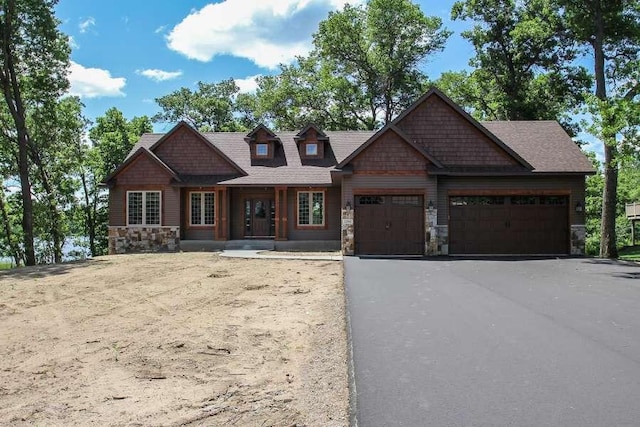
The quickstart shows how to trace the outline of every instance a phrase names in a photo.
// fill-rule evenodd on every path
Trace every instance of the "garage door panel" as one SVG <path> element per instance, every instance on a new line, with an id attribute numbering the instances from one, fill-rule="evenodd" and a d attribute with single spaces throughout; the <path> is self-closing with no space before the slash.
<path id="1" fill-rule="evenodd" d="M 569 227 L 568 222 L 568 200 L 563 196 L 553 196 L 551 205 L 545 196 L 487 197 L 477 197 L 469 196 L 451 198 L 449 231 L 450 239 L 450 254 L 568 254 Z"/>
<path id="2" fill-rule="evenodd" d="M 422 196 L 356 196 L 355 217 L 355 250 L 357 254 L 381 255 L 402 254 L 423 254 L 424 248 L 424 213 Z"/>

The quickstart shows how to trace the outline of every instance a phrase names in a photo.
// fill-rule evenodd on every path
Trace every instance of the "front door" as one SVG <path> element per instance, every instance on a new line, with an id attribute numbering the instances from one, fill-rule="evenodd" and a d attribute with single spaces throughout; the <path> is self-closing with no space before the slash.
<path id="1" fill-rule="evenodd" d="M 259 198 L 253 199 L 245 199 L 245 237 L 274 237 L 275 221 L 275 204 L 273 199 Z"/>

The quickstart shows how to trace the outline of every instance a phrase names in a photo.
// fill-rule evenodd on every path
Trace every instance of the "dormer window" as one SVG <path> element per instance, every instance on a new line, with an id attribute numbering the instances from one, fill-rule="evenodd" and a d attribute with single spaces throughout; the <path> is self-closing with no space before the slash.
<path id="1" fill-rule="evenodd" d="M 328 143 L 329 139 L 327 135 L 314 125 L 308 125 L 294 136 L 294 139 L 298 146 L 301 159 L 303 160 L 307 159 L 316 161 L 324 159 L 326 147 Z"/>
<path id="2" fill-rule="evenodd" d="M 251 159 L 260 162 L 270 161 L 272 165 L 274 159 L 277 158 L 281 143 L 280 139 L 270 130 L 264 125 L 260 124 L 249 133 L 245 138 L 245 140 L 249 145 L 251 155 Z"/>
<path id="3" fill-rule="evenodd" d="M 257 144 L 256 145 L 256 157 L 267 157 L 269 154 L 269 145 L 266 143 L 259 143 Z"/>
<path id="4" fill-rule="evenodd" d="M 305 150 L 306 156 L 317 156 L 318 154 L 318 144 L 316 143 L 309 143 L 305 144 Z"/>

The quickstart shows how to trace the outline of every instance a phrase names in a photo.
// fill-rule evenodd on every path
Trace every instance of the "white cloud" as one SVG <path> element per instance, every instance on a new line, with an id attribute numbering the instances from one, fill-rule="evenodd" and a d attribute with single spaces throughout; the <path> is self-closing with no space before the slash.
<path id="1" fill-rule="evenodd" d="M 80 33 L 84 33 L 88 31 L 90 27 L 95 26 L 96 23 L 94 18 L 93 17 L 89 17 L 83 21 L 80 22 L 79 27 Z"/>
<path id="2" fill-rule="evenodd" d="M 68 36 L 69 44 L 69 45 L 72 49 L 76 50 L 80 49 L 80 47 L 76 40 L 75 40 L 73 36 Z"/>
<path id="3" fill-rule="evenodd" d="M 307 54 L 311 48 L 311 35 L 321 20 L 326 18 L 329 11 L 343 7 L 345 0 L 225 0 L 221 2 L 209 4 L 199 10 L 193 11 L 171 30 L 167 37 L 167 43 L 169 48 L 182 54 L 191 59 L 207 62 L 216 56 L 226 54 L 248 59 L 261 67 L 274 68 L 280 63 L 291 63 L 297 55 Z M 355 0 L 350 3 L 362 4 L 365 0 Z"/>
<path id="4" fill-rule="evenodd" d="M 126 83 L 126 79 L 121 77 L 112 77 L 108 70 L 97 68 L 87 68 L 72 61 L 69 68 L 70 94 L 85 98 L 108 97 L 126 96 L 122 90 Z"/>
<path id="5" fill-rule="evenodd" d="M 253 75 L 255 76 L 250 76 L 243 79 L 234 79 L 235 83 L 239 88 L 240 93 L 254 93 L 258 87 L 257 78 L 262 76 L 260 75 Z"/>
<path id="6" fill-rule="evenodd" d="M 157 34 L 164 32 L 164 31 L 166 27 L 166 25 L 162 25 L 160 26 L 154 30 L 154 33 Z"/>
<path id="7" fill-rule="evenodd" d="M 183 74 L 181 70 L 171 72 L 158 69 L 147 69 L 145 70 L 136 70 L 136 73 L 146 77 L 157 82 L 160 82 L 177 78 Z"/>

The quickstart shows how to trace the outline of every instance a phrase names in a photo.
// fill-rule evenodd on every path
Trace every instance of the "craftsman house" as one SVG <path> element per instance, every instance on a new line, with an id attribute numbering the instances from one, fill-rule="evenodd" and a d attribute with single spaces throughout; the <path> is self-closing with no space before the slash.
<path id="1" fill-rule="evenodd" d="M 270 240 L 276 248 L 341 248 L 344 254 L 401 255 L 515 254 L 583 254 L 585 237 L 584 193 L 586 175 L 594 173 L 593 166 L 556 121 L 477 122 L 438 90 L 433 88 L 393 121 L 378 131 L 327 131 L 311 125 L 297 131 L 275 132 L 262 125 L 247 133 L 201 133 L 182 122 L 165 134 L 144 134 L 123 163 L 104 180 L 109 189 L 109 245 L 111 253 L 180 249 L 199 242 L 217 249 L 236 241 Z"/>

